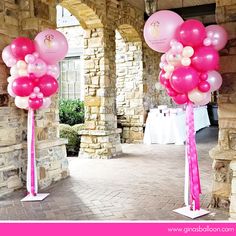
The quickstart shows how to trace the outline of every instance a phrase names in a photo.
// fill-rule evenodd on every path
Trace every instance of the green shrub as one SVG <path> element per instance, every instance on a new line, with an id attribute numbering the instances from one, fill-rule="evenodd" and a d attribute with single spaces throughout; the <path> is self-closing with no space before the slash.
<path id="1" fill-rule="evenodd" d="M 82 130 L 86 127 L 85 126 L 84 124 L 75 124 L 77 125 L 73 125 L 72 127 L 74 131 L 78 134 L 80 133 L 78 132 Z"/>
<path id="2" fill-rule="evenodd" d="M 68 144 L 66 144 L 67 154 L 69 156 L 73 156 L 78 155 L 80 144 L 80 137 L 77 131 L 71 126 L 67 124 L 60 124 L 59 127 L 60 134 L 60 138 L 64 138 L 68 139 Z"/>
<path id="3" fill-rule="evenodd" d="M 60 123 L 65 124 L 71 125 L 72 126 L 76 124 L 84 123 L 84 104 L 82 101 L 76 100 L 60 100 L 59 105 L 59 113 Z"/>

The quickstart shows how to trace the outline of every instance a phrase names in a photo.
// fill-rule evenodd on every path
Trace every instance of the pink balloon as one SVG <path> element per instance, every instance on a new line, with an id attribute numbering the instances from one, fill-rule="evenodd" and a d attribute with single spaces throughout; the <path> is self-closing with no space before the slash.
<path id="1" fill-rule="evenodd" d="M 218 67 L 219 61 L 219 55 L 217 51 L 212 47 L 208 47 L 204 46 L 203 47 L 199 47 L 195 52 L 192 58 L 192 66 L 196 68 L 198 71 L 203 72 L 216 69 Z"/>
<path id="2" fill-rule="evenodd" d="M 55 64 L 61 60 L 66 56 L 68 49 L 68 43 L 64 35 L 60 32 L 56 30 L 48 29 L 41 32 L 36 36 L 35 41 L 37 51 L 42 59 L 48 64 Z"/>
<path id="3" fill-rule="evenodd" d="M 54 64 L 56 65 L 48 65 L 47 68 L 47 74 L 53 76 L 54 78 L 58 78 L 60 74 L 60 71 L 59 64 Z"/>
<path id="4" fill-rule="evenodd" d="M 39 77 L 38 87 L 40 88 L 40 92 L 46 97 L 48 97 L 52 95 L 57 92 L 58 88 L 58 83 L 56 79 L 50 75 L 46 75 L 48 74 L 45 75 L 40 78 Z"/>
<path id="5" fill-rule="evenodd" d="M 35 50 L 35 46 L 33 42 L 33 41 L 28 38 L 24 37 L 19 37 L 12 41 L 11 45 L 12 54 L 18 59 L 19 59 L 23 60 L 26 55 L 28 54 L 32 54 Z"/>
<path id="6" fill-rule="evenodd" d="M 216 25 L 210 25 L 206 27 L 206 32 L 212 32 L 212 36 L 211 39 L 213 42 L 213 47 L 218 51 L 224 48 L 227 43 L 228 39 L 228 35 L 226 31 L 222 26 Z"/>
<path id="7" fill-rule="evenodd" d="M 166 79 L 164 75 L 165 75 L 165 71 L 163 70 L 161 70 L 159 74 L 159 80 L 162 85 L 166 85 L 164 83 Z"/>
<path id="8" fill-rule="evenodd" d="M 221 87 L 222 83 L 222 77 L 219 72 L 212 70 L 214 71 L 209 71 L 208 73 L 208 77 L 207 81 L 210 85 L 210 91 L 212 92 L 219 89 Z"/>
<path id="9" fill-rule="evenodd" d="M 210 84 L 206 81 L 201 81 L 198 85 L 198 90 L 202 92 L 208 92 L 210 89 Z"/>
<path id="10" fill-rule="evenodd" d="M 184 104 L 189 101 L 188 96 L 185 94 L 179 94 L 174 97 L 172 97 L 173 101 L 177 104 L 182 105 L 180 104 Z"/>
<path id="11" fill-rule="evenodd" d="M 206 31 L 204 25 L 199 21 L 194 19 L 190 19 L 190 20 L 185 21 L 179 28 L 177 31 L 177 36 L 180 42 L 185 46 L 190 46 L 195 47 L 201 45 L 206 37 Z"/>
<path id="12" fill-rule="evenodd" d="M 156 12 L 149 17 L 145 24 L 144 29 L 144 36 L 145 40 L 149 47 L 158 52 L 165 52 L 169 50 L 170 48 L 170 42 L 175 36 L 176 29 L 183 23 L 183 19 L 177 14 L 174 12 L 167 10 L 163 10 Z"/>
<path id="13" fill-rule="evenodd" d="M 186 93 L 190 91 L 195 88 L 198 84 L 199 82 L 199 78 L 198 74 L 196 70 L 190 66 L 187 67 L 183 66 L 174 70 L 170 80 L 170 83 L 173 89 L 180 93 Z"/>
<path id="14" fill-rule="evenodd" d="M 33 91 L 34 85 L 31 79 L 30 80 L 28 76 L 23 76 L 15 79 L 12 84 L 12 89 L 13 93 L 17 95 L 17 96 L 24 97 L 29 96 Z"/>
<path id="15" fill-rule="evenodd" d="M 29 98 L 28 104 L 29 102 L 29 107 L 33 109 L 34 110 L 36 110 L 40 108 L 43 104 L 43 99 L 41 98 L 36 97 L 34 98 Z"/>
<path id="16" fill-rule="evenodd" d="M 33 74 L 37 77 L 40 77 L 44 75 L 45 73 L 46 75 L 47 70 L 47 66 L 45 62 L 41 59 L 40 58 L 36 59 L 33 63 L 29 64 L 28 65 L 28 73 Z"/>
<path id="17" fill-rule="evenodd" d="M 2 52 L 2 56 L 3 62 L 8 66 L 6 67 L 11 67 L 15 65 L 17 62 L 16 58 L 13 56 L 10 45 L 9 45 L 5 47 Z"/>
<path id="18" fill-rule="evenodd" d="M 178 95 L 178 91 L 177 93 L 173 88 L 170 87 L 166 89 L 167 93 L 170 97 L 174 97 Z"/>

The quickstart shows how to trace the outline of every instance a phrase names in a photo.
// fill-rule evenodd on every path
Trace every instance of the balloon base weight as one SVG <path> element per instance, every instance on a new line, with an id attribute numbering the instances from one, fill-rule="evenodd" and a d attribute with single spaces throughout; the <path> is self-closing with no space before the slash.
<path id="1" fill-rule="evenodd" d="M 200 210 L 194 210 L 196 211 L 190 210 L 190 206 L 184 206 L 186 207 L 179 208 L 175 210 L 172 210 L 175 212 L 179 214 L 183 215 L 192 219 L 193 219 L 209 214 L 210 212 L 206 210 L 200 208 Z"/>
<path id="2" fill-rule="evenodd" d="M 44 200 L 48 195 L 49 197 L 49 193 L 40 193 L 34 196 L 30 194 L 25 197 L 22 199 L 21 200 L 22 202 L 33 201 L 40 201 Z"/>

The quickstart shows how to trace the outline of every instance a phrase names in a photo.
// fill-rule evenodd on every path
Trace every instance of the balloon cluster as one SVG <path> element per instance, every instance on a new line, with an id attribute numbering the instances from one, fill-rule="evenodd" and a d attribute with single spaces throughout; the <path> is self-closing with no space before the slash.
<path id="1" fill-rule="evenodd" d="M 51 96 L 58 91 L 58 83 L 56 79 L 58 78 L 60 72 L 58 62 L 64 58 L 68 50 L 68 44 L 66 39 L 63 34 L 55 30 L 48 29 L 39 33 L 35 38 L 34 41 L 25 37 L 19 37 L 13 40 L 10 45 L 5 47 L 2 52 L 2 58 L 4 62 L 10 69 L 10 77 L 8 77 L 8 93 L 13 97 L 15 97 L 15 102 L 16 106 L 22 109 L 31 109 L 35 110 L 49 107 L 51 103 Z"/>
<path id="2" fill-rule="evenodd" d="M 222 78 L 218 71 L 219 67 L 219 56 L 218 51 L 224 48 L 227 42 L 227 34 L 223 27 L 216 25 L 212 25 L 205 27 L 200 21 L 193 19 L 188 20 L 184 22 L 182 18 L 177 14 L 171 11 L 164 10 L 154 13 L 147 21 L 144 28 L 144 35 L 146 43 L 155 51 L 165 53 L 161 58 L 160 66 L 161 70 L 159 76 L 160 83 L 164 85 L 169 96 L 172 97 L 173 101 L 178 104 L 184 104 L 188 102 L 192 102 L 197 105 L 205 105 L 211 100 L 211 92 L 219 89 L 222 83 Z"/>

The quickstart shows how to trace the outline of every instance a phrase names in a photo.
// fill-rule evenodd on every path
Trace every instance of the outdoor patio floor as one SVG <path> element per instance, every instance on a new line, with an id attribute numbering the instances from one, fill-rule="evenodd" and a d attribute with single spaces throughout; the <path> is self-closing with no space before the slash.
<path id="1" fill-rule="evenodd" d="M 173 212 L 172 210 L 183 206 L 184 164 L 184 145 L 154 145 L 132 144 L 125 144 L 122 146 L 124 154 L 118 158 L 107 160 L 95 160 L 87 159 L 69 158 L 71 175 L 70 177 L 53 185 L 44 192 L 49 192 L 50 196 L 41 202 L 26 202 L 22 203 L 20 199 L 24 198 L 25 190 L 19 190 L 10 195 L 0 199 L 0 220 L 108 220 L 188 220 L 190 219 Z M 199 131 L 197 135 L 202 189 L 201 202 L 202 207 L 207 209 L 210 201 L 211 181 L 212 170 L 211 169 L 212 161 L 207 153 L 217 142 L 218 129 L 210 127 Z M 195 220 L 228 220 L 228 212 L 218 209 L 210 209 L 211 213 Z"/>

